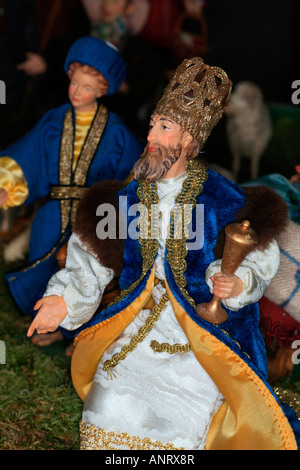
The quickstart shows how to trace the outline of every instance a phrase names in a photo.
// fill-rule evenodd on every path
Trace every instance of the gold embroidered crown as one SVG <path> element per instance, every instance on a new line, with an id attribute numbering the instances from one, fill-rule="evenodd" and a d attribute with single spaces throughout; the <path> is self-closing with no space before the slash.
<path id="1" fill-rule="evenodd" d="M 163 115 L 180 125 L 186 130 L 198 141 L 201 149 L 210 133 L 221 117 L 227 105 L 231 92 L 232 84 L 227 75 L 221 68 L 205 64 L 202 58 L 196 57 L 183 61 L 176 70 L 174 76 L 165 89 L 162 97 L 158 103 L 153 114 Z"/>

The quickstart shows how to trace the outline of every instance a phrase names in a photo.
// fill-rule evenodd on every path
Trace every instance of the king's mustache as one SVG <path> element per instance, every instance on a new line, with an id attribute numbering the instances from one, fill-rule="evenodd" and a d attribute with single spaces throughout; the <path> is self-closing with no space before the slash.
<path id="1" fill-rule="evenodd" d="M 172 148 L 168 148 L 164 146 L 157 143 L 151 143 L 151 146 L 148 144 L 145 149 L 139 160 L 134 164 L 133 171 L 135 179 L 145 179 L 146 181 L 150 181 L 159 179 L 163 178 L 171 167 L 177 160 L 181 153 L 181 147 Z M 147 147 L 154 148 L 158 149 L 155 151 L 149 151 Z"/>

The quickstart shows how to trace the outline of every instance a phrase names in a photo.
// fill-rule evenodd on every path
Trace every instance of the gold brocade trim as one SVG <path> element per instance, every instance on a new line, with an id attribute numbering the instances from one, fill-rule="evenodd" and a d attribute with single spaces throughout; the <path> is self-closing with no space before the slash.
<path id="1" fill-rule="evenodd" d="M 86 183 L 87 173 L 100 141 L 108 119 L 108 111 L 105 106 L 100 105 L 96 113 L 93 121 L 78 159 L 74 173 L 72 170 L 74 137 L 73 112 L 71 106 L 65 114 L 61 141 L 59 165 L 59 184 L 63 186 L 70 186 L 75 183 L 75 186 L 84 187 Z M 54 254 L 58 247 L 64 240 L 66 230 L 70 221 L 73 225 L 79 200 L 65 199 L 60 199 L 61 223 L 60 238 L 53 248 L 41 258 L 36 261 L 22 270 L 23 273 L 33 268 L 42 262 L 48 259 Z"/>
<path id="2" fill-rule="evenodd" d="M 186 216 L 184 212 L 186 206 L 190 206 L 194 208 L 196 204 L 196 199 L 203 189 L 203 185 L 207 178 L 207 172 L 205 167 L 197 160 L 189 160 L 187 166 L 188 176 L 183 184 L 182 190 L 175 199 L 175 208 L 171 213 L 170 234 L 166 241 L 167 255 L 167 260 L 171 267 L 176 283 L 184 296 L 195 309 L 196 307 L 195 302 L 189 295 L 185 287 L 186 285 L 186 279 L 184 275 L 187 266 L 185 259 L 188 251 L 186 246 L 187 236 L 187 226 L 190 221 Z M 182 222 L 182 231 L 179 235 L 177 232 L 178 228 L 178 224 L 174 224 L 176 220 L 180 220 L 179 217 L 181 217 Z"/>
<path id="3" fill-rule="evenodd" d="M 191 351 L 191 345 L 188 343 L 184 345 L 178 344 L 180 343 L 176 343 L 173 345 L 168 344 L 170 343 L 159 343 L 155 340 L 151 341 L 150 346 L 153 350 L 155 352 L 160 352 L 158 353 L 165 352 L 172 354 L 179 353 L 184 354 L 190 351 Z"/>
<path id="4" fill-rule="evenodd" d="M 243 359 L 221 340 L 201 326 L 197 325 L 174 296 L 168 289 L 171 303 L 178 321 L 193 348 L 193 352 L 200 363 L 214 382 L 225 400 L 214 416 L 207 435 L 206 450 L 261 450 L 270 449 L 277 450 L 281 449 L 292 450 L 297 448 L 294 433 L 282 409 L 266 384 Z"/>
<path id="5" fill-rule="evenodd" d="M 68 186 L 73 185 L 81 187 L 85 186 L 88 171 L 100 141 L 108 119 L 108 111 L 105 106 L 100 105 L 96 113 L 93 121 L 91 125 L 77 161 L 74 171 L 72 170 L 73 158 L 74 135 L 73 112 L 71 108 L 66 112 L 61 143 L 59 170 L 60 177 L 59 182 L 61 186 Z M 65 230 L 71 218 L 72 226 L 74 223 L 76 212 L 78 206 L 79 200 L 61 200 L 61 231 Z"/>
<path id="6" fill-rule="evenodd" d="M 153 325 L 158 319 L 161 313 L 165 307 L 169 299 L 167 293 L 164 293 L 161 297 L 159 302 L 153 309 L 151 313 L 148 317 L 145 323 L 139 330 L 137 334 L 131 338 L 130 342 L 122 347 L 120 352 L 113 355 L 111 359 L 105 361 L 103 368 L 102 369 L 109 372 L 111 379 L 113 375 L 111 369 L 117 365 L 120 360 L 124 360 L 128 354 L 134 350 L 137 347 L 138 343 L 142 342 L 150 330 L 152 329 Z"/>
<path id="7" fill-rule="evenodd" d="M 76 199 L 80 200 L 85 194 L 89 188 L 84 186 L 85 187 L 73 186 L 52 186 L 51 189 L 50 194 L 50 198 L 59 200 L 66 199 Z"/>
<path id="8" fill-rule="evenodd" d="M 73 147 L 73 136 L 74 132 L 73 123 L 73 114 L 71 106 L 65 115 L 65 116 L 61 141 L 60 153 L 59 166 L 59 184 L 67 186 L 71 184 L 72 176 Z M 61 233 L 64 233 L 68 225 L 70 216 L 71 206 L 71 200 L 60 200 L 61 222 Z"/>
<path id="9" fill-rule="evenodd" d="M 81 186 L 85 185 L 89 168 L 98 146 L 107 122 L 108 118 L 108 111 L 106 107 L 102 105 L 100 105 L 89 131 L 81 152 L 78 158 L 74 176 L 74 181 L 76 185 Z"/>
<path id="10" fill-rule="evenodd" d="M 171 443 L 167 443 L 165 444 L 160 441 L 153 441 L 149 438 L 141 438 L 137 436 L 131 436 L 126 433 L 107 432 L 104 430 L 93 425 L 88 424 L 84 422 L 80 422 L 80 449 L 83 450 L 183 450 L 185 449 L 176 447 Z"/>
<path id="11" fill-rule="evenodd" d="M 185 258 L 187 254 L 187 249 L 186 245 L 187 237 L 187 227 L 189 220 L 184 211 L 185 206 L 195 207 L 198 194 L 203 190 L 203 184 L 207 178 L 207 170 L 197 159 L 187 160 L 187 177 L 183 183 L 182 189 L 175 199 L 175 208 L 171 212 L 170 235 L 166 242 L 167 252 L 167 259 L 172 269 L 174 277 L 178 286 L 188 301 L 196 308 L 194 301 L 189 295 L 185 288 L 186 282 L 184 275 L 186 268 L 186 263 Z M 157 185 L 155 181 L 147 182 L 144 180 L 138 180 L 139 186 L 137 190 L 137 195 L 140 201 L 139 206 L 140 214 L 138 224 L 140 231 L 139 242 L 141 246 L 141 253 L 143 262 L 141 276 L 127 289 L 122 290 L 119 296 L 115 298 L 113 304 L 121 301 L 137 287 L 154 263 L 158 249 L 159 227 L 159 218 L 160 214 L 158 209 L 159 199 L 157 191 Z M 178 211 L 181 211 L 182 216 L 181 220 L 185 222 L 179 235 L 176 225 L 176 231 L 174 221 L 178 215 Z M 177 211 L 175 215 L 173 211 Z"/>
<path id="12" fill-rule="evenodd" d="M 300 420 L 300 395 L 297 393 L 279 386 L 277 386 L 273 388 L 274 392 L 280 401 L 281 402 L 291 407 L 294 411 L 296 415 L 298 420 Z"/>
<path id="13" fill-rule="evenodd" d="M 141 202 L 139 205 L 140 214 L 138 224 L 140 231 L 139 242 L 141 246 L 142 262 L 142 272 L 138 279 L 130 285 L 128 289 L 123 289 L 110 305 L 112 305 L 124 299 L 128 295 L 137 287 L 153 265 L 158 249 L 158 239 L 151 239 L 151 227 L 153 222 L 151 218 L 152 209 L 151 204 L 157 206 L 159 202 L 157 191 L 157 187 L 155 182 L 147 183 L 147 191 L 144 190 L 145 181 L 139 181 L 139 186 L 137 190 L 137 194 Z"/>

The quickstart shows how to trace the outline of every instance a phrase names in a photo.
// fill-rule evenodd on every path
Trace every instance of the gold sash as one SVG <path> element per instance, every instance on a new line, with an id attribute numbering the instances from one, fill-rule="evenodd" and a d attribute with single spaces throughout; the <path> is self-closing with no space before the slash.
<path id="1" fill-rule="evenodd" d="M 73 154 L 74 129 L 72 108 L 70 107 L 65 115 L 60 151 L 59 170 L 59 185 L 52 187 L 52 196 L 56 196 L 60 193 L 61 197 L 56 198 L 60 200 L 61 216 L 61 224 L 60 237 L 56 245 L 47 253 L 41 258 L 28 266 L 22 271 L 26 271 L 33 268 L 40 263 L 50 258 L 56 251 L 58 247 L 64 240 L 66 230 L 70 221 L 73 226 L 76 212 L 80 198 L 65 197 L 67 192 L 73 187 L 72 192 L 77 191 L 77 197 L 79 193 L 76 189 L 80 189 L 80 195 L 82 196 L 86 188 L 85 187 L 88 171 L 100 141 L 108 119 L 108 111 L 105 106 L 100 105 L 97 111 L 78 159 L 75 171 L 72 170 Z"/>
<path id="2" fill-rule="evenodd" d="M 73 155 L 74 130 L 72 108 L 68 110 L 65 116 L 61 145 L 59 168 L 59 186 L 66 187 L 73 185 L 80 187 L 84 187 L 86 183 L 87 174 L 106 125 L 108 117 L 108 111 L 105 106 L 100 105 L 79 156 L 77 162 L 74 172 L 72 171 Z M 63 198 L 60 202 L 61 208 L 61 232 L 63 233 L 66 229 L 70 219 L 73 225 L 79 200 Z"/>

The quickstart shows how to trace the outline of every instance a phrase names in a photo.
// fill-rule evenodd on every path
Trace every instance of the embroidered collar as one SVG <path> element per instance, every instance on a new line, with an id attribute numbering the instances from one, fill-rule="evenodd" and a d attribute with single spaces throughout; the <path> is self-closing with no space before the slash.
<path id="1" fill-rule="evenodd" d="M 159 224 L 159 214 L 158 207 L 159 199 L 157 191 L 157 184 L 155 181 L 147 182 L 144 180 L 134 181 L 137 184 L 131 185 L 131 192 L 136 188 L 136 193 L 139 200 L 139 206 L 140 214 L 138 224 L 140 231 L 140 235 L 138 241 L 141 247 L 142 265 L 142 270 L 141 274 L 137 280 L 131 284 L 129 288 L 122 290 L 120 294 L 111 304 L 114 304 L 122 300 L 136 288 L 144 278 L 152 267 L 158 252 Z M 170 237 L 167 241 L 167 259 L 170 265 L 177 284 L 183 294 L 194 307 L 194 301 L 189 296 L 185 289 L 186 281 L 184 274 L 186 265 L 185 258 L 187 254 L 186 245 L 186 236 L 180 239 L 174 238 L 174 211 L 173 209 L 170 224 Z M 207 178 L 207 169 L 197 160 L 190 160 L 187 165 L 187 176 L 183 183 L 182 189 L 175 199 L 175 209 L 183 210 L 185 204 L 190 204 L 195 207 L 197 195 L 203 190 L 203 184 Z"/>
<path id="2" fill-rule="evenodd" d="M 167 260 L 171 267 L 175 279 L 178 286 L 188 300 L 193 303 L 185 288 L 186 284 L 186 280 L 184 274 L 186 267 L 185 258 L 187 254 L 186 245 L 186 228 L 183 223 L 181 229 L 181 234 L 175 233 L 175 224 L 176 216 L 181 217 L 182 222 L 185 220 L 183 212 L 185 205 L 195 206 L 197 197 L 202 191 L 204 182 L 207 178 L 207 171 L 200 161 L 196 160 L 188 160 L 187 167 L 187 176 L 183 183 L 182 189 L 175 199 L 175 206 L 171 212 L 170 233 L 166 243 L 167 253 Z M 137 192 L 141 208 L 139 221 L 140 235 L 139 240 L 143 262 L 142 277 L 153 266 L 158 249 L 159 227 L 158 225 L 159 215 L 158 206 L 159 198 L 157 192 L 157 184 L 155 181 L 147 182 L 144 180 L 139 180 Z"/>

